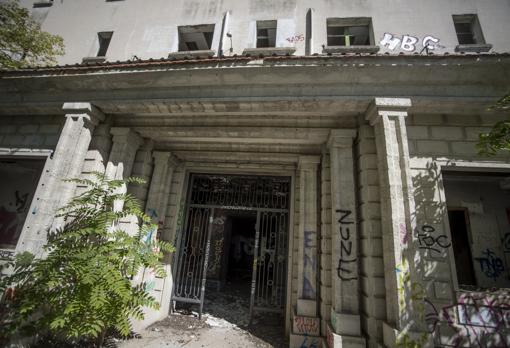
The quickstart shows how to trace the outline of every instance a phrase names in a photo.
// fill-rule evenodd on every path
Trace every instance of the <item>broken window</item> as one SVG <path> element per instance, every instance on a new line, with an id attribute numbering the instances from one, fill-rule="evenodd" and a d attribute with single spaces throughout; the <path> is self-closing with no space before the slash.
<path id="1" fill-rule="evenodd" d="M 276 42 L 277 20 L 269 20 L 267 21 L 257 21 L 256 26 L 257 24 L 257 41 L 256 48 L 267 48 L 276 46 Z"/>
<path id="2" fill-rule="evenodd" d="M 0 248 L 5 249 L 15 249 L 18 240 L 34 194 L 44 165 L 44 160 L 28 159 L 2 158 L 0 161 Z"/>
<path id="3" fill-rule="evenodd" d="M 444 171 L 443 175 L 450 230 L 451 240 L 459 287 L 468 289 L 477 288 L 502 288 L 510 286 L 510 186 L 509 177 L 503 173 L 455 172 Z M 436 231 L 434 235 L 427 236 L 430 241 L 434 241 L 441 247 L 448 246 L 447 238 Z"/>
<path id="4" fill-rule="evenodd" d="M 184 26 L 178 26 L 179 44 L 179 51 L 188 51 L 207 50 L 211 50 L 215 24 L 208 24 L 206 25 Z"/>
<path id="5" fill-rule="evenodd" d="M 371 18 L 327 18 L 327 46 L 362 46 L 371 45 Z"/>
<path id="6" fill-rule="evenodd" d="M 477 16 L 472 14 L 468 15 L 453 15 L 454 26 L 457 35 L 458 41 L 460 45 L 480 44 L 484 44 L 485 42 Z"/>
<path id="7" fill-rule="evenodd" d="M 99 32 L 98 34 L 98 38 L 99 48 L 97 53 L 97 57 L 105 57 L 113 34 L 113 32 Z"/>

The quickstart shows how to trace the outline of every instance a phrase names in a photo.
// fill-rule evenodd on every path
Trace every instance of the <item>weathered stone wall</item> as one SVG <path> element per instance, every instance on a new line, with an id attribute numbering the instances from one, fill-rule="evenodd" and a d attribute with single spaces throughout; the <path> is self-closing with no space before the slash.
<path id="1" fill-rule="evenodd" d="M 507 296 L 504 291 L 496 289 L 471 293 L 458 288 L 447 210 L 447 206 L 458 206 L 461 193 L 453 189 L 445 192 L 444 173 L 450 170 L 473 172 L 500 170 L 508 172 L 509 157 L 504 154 L 489 158 L 478 155 L 476 147 L 479 133 L 488 130 L 495 122 L 505 117 L 501 115 L 449 115 L 412 115 L 408 117 L 407 123 L 416 209 L 414 217 L 416 224 L 413 243 L 419 257 L 415 260 L 418 280 L 412 287 L 413 291 L 409 294 L 414 302 L 414 309 L 425 323 L 426 330 L 433 338 L 436 345 L 447 346 L 508 346 L 510 323 L 505 319 L 509 312 L 504 302 Z M 500 237 L 488 224 L 483 230 L 472 229 L 472 234 L 484 234 L 477 237 L 489 242 Z M 486 201 L 491 201 L 490 197 L 483 198 L 484 194 L 490 195 L 490 189 L 481 194 L 473 183 L 462 186 L 462 195 L 469 195 L 469 191 Z M 479 250 L 473 250 L 473 258 L 478 257 Z M 478 284 L 487 287 L 486 282 Z M 478 264 L 473 260 L 475 269 Z M 479 248 L 474 243 L 471 247 Z M 509 277 L 505 272 L 502 277 Z M 503 205 L 499 209 L 506 209 Z"/>
<path id="2" fill-rule="evenodd" d="M 359 223 L 360 239 L 360 281 L 361 323 L 362 331 L 368 338 L 367 345 L 375 348 L 382 337 L 382 321 L 386 318 L 383 251 L 382 242 L 379 188 L 379 177 L 377 165 L 377 157 L 375 145 L 375 137 L 373 127 L 365 124 L 359 127 L 358 140 L 356 145 L 357 165 Z"/>
<path id="3" fill-rule="evenodd" d="M 330 321 L 331 316 L 332 296 L 332 286 L 331 281 L 334 274 L 334 270 L 332 270 L 332 247 L 333 245 L 331 233 L 331 182 L 330 157 L 328 153 L 323 153 L 321 161 L 321 186 L 320 184 L 321 192 L 320 200 L 321 202 L 321 230 L 320 279 L 320 306 L 321 328 L 321 334 L 326 337 L 326 329 L 327 325 Z"/>
<path id="4" fill-rule="evenodd" d="M 53 150 L 57 144 L 65 119 L 62 115 L 48 116 L 12 116 L 8 117 L 2 116 L 0 119 L 0 148 L 12 149 L 11 151 L 26 149 L 26 151 L 35 151 L 43 149 Z"/>

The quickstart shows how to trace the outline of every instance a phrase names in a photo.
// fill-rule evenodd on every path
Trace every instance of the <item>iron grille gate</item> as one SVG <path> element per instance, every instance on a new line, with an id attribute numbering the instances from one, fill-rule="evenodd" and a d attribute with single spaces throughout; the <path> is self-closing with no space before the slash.
<path id="1" fill-rule="evenodd" d="M 200 304 L 199 315 L 201 316 L 203 307 L 212 229 L 216 210 L 249 210 L 257 212 L 250 306 L 250 321 L 254 311 L 283 312 L 285 304 L 288 222 L 290 195 L 290 177 L 277 177 L 192 174 L 188 193 L 186 223 L 183 232 L 179 237 L 178 245 L 177 264 L 175 271 L 172 301 Z"/>

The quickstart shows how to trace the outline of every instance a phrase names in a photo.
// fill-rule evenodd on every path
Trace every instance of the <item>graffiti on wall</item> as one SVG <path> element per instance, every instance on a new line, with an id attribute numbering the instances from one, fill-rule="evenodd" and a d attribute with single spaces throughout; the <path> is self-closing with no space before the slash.
<path id="1" fill-rule="evenodd" d="M 419 231 L 417 235 L 420 249 L 428 250 L 433 251 L 439 253 L 443 250 L 451 246 L 451 243 L 446 235 L 442 234 L 437 236 L 432 235 L 435 231 L 434 227 L 425 224 L 421 227 L 421 231 Z"/>
<path id="2" fill-rule="evenodd" d="M 505 328 L 510 327 L 510 298 L 508 294 L 499 293 L 465 293 L 460 296 L 456 304 L 439 307 L 426 298 L 425 301 L 427 309 L 426 322 L 429 333 L 437 333 L 441 325 L 447 326 L 452 332 L 449 345 L 456 347 L 462 346 L 467 342 L 471 342 L 472 346 L 477 347 L 508 347 L 506 340 Z M 435 335 L 440 340 L 442 335 Z M 443 342 L 437 342 L 439 345 Z"/>
<path id="3" fill-rule="evenodd" d="M 299 34 L 291 37 L 287 37 L 286 40 L 287 41 L 290 43 L 292 43 L 301 42 L 305 40 L 305 38 L 303 34 Z"/>
<path id="4" fill-rule="evenodd" d="M 316 292 L 315 279 L 317 258 L 315 249 L 316 247 L 316 233 L 313 231 L 304 231 L 304 242 L 303 279 L 303 298 L 310 299 L 316 299 Z"/>
<path id="5" fill-rule="evenodd" d="M 478 261 L 482 272 L 488 277 L 496 281 L 499 276 L 503 273 L 504 269 L 503 260 L 496 255 L 491 249 L 487 248 L 483 253 L 482 251 L 482 257 L 475 258 L 476 261 Z"/>
<path id="6" fill-rule="evenodd" d="M 410 35 L 403 35 L 399 36 L 386 32 L 380 42 L 381 46 L 393 51 L 399 49 L 407 52 L 424 51 L 440 49 L 445 47 L 440 44 L 440 39 L 433 36 L 429 35 L 424 36 L 423 39 Z"/>
<path id="7" fill-rule="evenodd" d="M 295 316 L 293 319 L 293 332 L 297 334 L 303 334 L 315 336 L 320 336 L 320 328 L 319 319 L 314 317 L 309 317 Z"/>
<path id="8" fill-rule="evenodd" d="M 351 230 L 354 226 L 354 221 L 350 220 L 350 216 L 353 212 L 349 210 L 336 209 L 336 217 L 338 222 L 340 239 L 340 254 L 337 269 L 337 274 L 340 279 L 344 281 L 357 280 L 357 256 L 355 252 L 353 253 L 353 247 L 352 249 L 354 235 L 352 237 Z"/>

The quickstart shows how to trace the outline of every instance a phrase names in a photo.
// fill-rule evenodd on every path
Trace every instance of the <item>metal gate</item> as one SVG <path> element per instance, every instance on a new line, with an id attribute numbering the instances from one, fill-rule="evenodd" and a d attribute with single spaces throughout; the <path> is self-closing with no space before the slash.
<path id="1" fill-rule="evenodd" d="M 186 223 L 178 244 L 177 265 L 175 272 L 172 301 L 200 304 L 199 312 L 201 317 L 203 306 L 212 228 L 216 209 L 227 210 L 251 210 L 257 212 L 250 306 L 250 319 L 254 311 L 283 312 L 285 304 L 287 257 L 288 222 L 290 195 L 290 177 L 278 177 L 192 174 L 188 193 Z"/>

